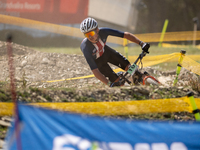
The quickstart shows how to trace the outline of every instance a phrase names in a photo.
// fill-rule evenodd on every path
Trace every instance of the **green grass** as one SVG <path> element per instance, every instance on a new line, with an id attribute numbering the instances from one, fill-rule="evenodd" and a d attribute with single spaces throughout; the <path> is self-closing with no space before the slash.
<path id="1" fill-rule="evenodd" d="M 191 47 L 183 48 L 167 48 L 155 46 L 151 46 L 149 50 L 150 54 L 149 52 L 148 56 L 161 55 L 175 53 L 182 51 L 180 50 L 185 50 L 187 55 L 193 55 L 197 54 L 200 55 L 200 49 L 195 48 Z M 141 48 L 138 46 L 134 46 L 136 47 L 128 47 L 128 53 L 130 56 L 139 55 L 141 52 Z M 118 48 L 114 48 L 119 52 L 120 52 L 124 55 L 125 55 L 124 50 L 124 48 L 122 47 L 116 47 Z"/>
<path id="2" fill-rule="evenodd" d="M 158 55 L 170 54 L 173 53 L 180 52 L 181 49 L 185 50 L 187 55 L 193 55 L 197 54 L 200 55 L 200 49 L 194 48 L 191 46 L 180 48 L 167 48 L 155 46 L 151 46 L 149 50 L 149 56 Z M 76 54 L 82 55 L 82 53 L 79 47 L 75 48 L 68 47 L 56 48 L 55 47 L 43 48 L 33 47 L 33 49 L 43 52 L 54 53 L 74 54 Z M 138 46 L 134 46 L 136 47 L 128 47 L 128 52 L 130 56 L 137 55 L 141 53 L 141 48 Z M 120 46 L 118 47 L 111 47 L 116 50 L 125 56 L 124 47 Z"/>

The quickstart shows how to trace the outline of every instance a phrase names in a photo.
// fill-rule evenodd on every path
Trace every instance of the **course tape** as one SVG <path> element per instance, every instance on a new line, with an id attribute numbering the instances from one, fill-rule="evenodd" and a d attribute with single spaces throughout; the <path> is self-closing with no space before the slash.
<path id="1" fill-rule="evenodd" d="M 82 34 L 78 28 L 71 27 L 54 24 L 37 21 L 33 20 L 16 17 L 11 16 L 3 15 L 0 14 L 0 23 L 9 24 L 24 27 L 41 30 L 53 33 L 55 33 L 70 36 L 82 38 L 84 38 L 83 34 Z M 193 41 L 194 39 L 194 31 L 185 31 L 181 32 L 166 32 L 164 36 L 163 42 L 174 41 Z M 146 34 L 135 34 L 137 37 L 143 41 L 148 42 L 160 42 L 161 33 L 148 33 Z M 123 45 L 124 41 L 122 38 L 112 37 L 113 36 L 109 37 L 107 42 L 112 43 Z M 197 31 L 196 34 L 196 39 L 194 40 L 200 40 L 200 31 Z M 130 40 L 129 43 L 131 43 Z"/>
<path id="2" fill-rule="evenodd" d="M 87 76 L 77 77 L 65 79 L 58 80 L 48 81 L 42 81 L 45 82 L 50 82 L 48 83 L 54 82 L 58 82 L 62 81 L 73 80 L 82 79 L 94 77 L 94 75 L 89 75 Z"/>
<path id="3" fill-rule="evenodd" d="M 163 42 L 178 41 L 193 41 L 194 39 L 194 31 L 185 31 L 181 32 L 166 32 L 164 36 Z M 135 36 L 136 36 L 140 39 L 141 39 L 146 42 L 158 42 L 160 41 L 161 33 L 149 33 L 145 34 L 135 34 Z M 198 31 L 196 32 L 196 36 L 195 40 L 200 40 L 200 31 Z"/>
<path id="4" fill-rule="evenodd" d="M 155 65 L 166 62 L 177 62 L 178 64 L 178 58 L 179 58 L 181 54 L 179 53 L 173 53 L 171 54 L 162 55 L 152 56 L 144 57 L 143 60 L 143 67 L 146 67 Z M 188 70 L 199 75 L 200 75 L 200 64 L 194 61 L 195 60 L 200 60 L 200 55 L 189 55 L 184 57 L 182 66 Z M 58 80 L 46 81 L 42 81 L 45 82 L 49 82 L 49 83 L 53 82 L 57 82 L 71 80 L 81 79 L 90 78 L 94 77 L 94 75 L 89 75 L 85 76 L 71 78 Z M 138 56 L 130 56 L 128 57 L 130 62 L 134 62 Z M 122 69 L 118 68 L 113 70 L 116 72 L 123 71 Z M 175 67 L 176 69 L 176 64 Z M 192 58 L 194 59 L 191 59 Z"/>
<path id="5" fill-rule="evenodd" d="M 176 45 L 176 44 L 162 43 L 162 47 L 167 47 L 167 48 L 190 48 L 191 46 L 187 46 L 187 45 Z M 196 45 L 195 48 L 197 48 L 200 49 L 200 45 Z M 194 47 L 194 46 L 193 47 Z"/>
<path id="6" fill-rule="evenodd" d="M 185 56 L 183 59 L 182 66 L 183 67 L 190 71 L 191 72 L 195 73 L 196 74 L 200 75 L 200 64 L 189 57 Z"/>
<path id="7" fill-rule="evenodd" d="M 180 97 L 182 98 L 162 99 L 150 100 L 128 101 L 106 102 L 84 102 L 62 103 L 28 103 L 31 105 L 48 108 L 55 109 L 62 111 L 66 111 L 76 113 L 107 116 L 105 115 L 123 115 L 140 114 L 155 113 L 176 112 L 182 112 L 184 111 L 191 112 L 193 111 L 189 101 L 188 97 Z M 9 116 L 13 114 L 13 103 L 5 103 L 1 102 L 0 105 L 0 114 L 1 116 L 8 115 L 10 115 Z M 200 100 L 199 98 L 195 98 L 196 103 L 198 108 L 200 108 Z"/>

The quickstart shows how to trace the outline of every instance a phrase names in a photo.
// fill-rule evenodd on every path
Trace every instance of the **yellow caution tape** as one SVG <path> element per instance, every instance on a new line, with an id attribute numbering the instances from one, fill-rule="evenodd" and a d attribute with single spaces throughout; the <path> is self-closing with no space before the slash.
<path id="1" fill-rule="evenodd" d="M 70 36 L 84 38 L 83 34 L 82 34 L 78 28 L 76 28 L 65 26 L 54 24 L 43 22 L 27 19 L 16 17 L 4 15 L 0 14 L 0 23 L 9 24 L 24 27 L 46 31 L 59 34 Z M 163 41 L 162 39 L 163 42 L 168 41 L 193 41 L 194 39 L 193 34 L 194 36 L 194 31 L 184 31 L 182 32 L 166 32 Z M 160 41 L 161 33 L 148 33 L 146 34 L 135 34 L 135 36 L 136 36 L 143 41 L 148 42 L 158 42 Z M 109 36 L 107 42 L 123 45 L 124 41 L 122 38 L 115 37 Z M 196 39 L 194 40 L 200 40 L 200 31 L 196 31 Z"/>
<path id="2" fill-rule="evenodd" d="M 94 77 L 94 75 L 90 75 L 86 76 L 78 77 L 73 78 L 63 79 L 59 80 L 47 81 L 42 81 L 45 82 L 55 82 L 64 81 L 71 80 L 82 79 Z"/>
<path id="3" fill-rule="evenodd" d="M 192 112 L 192 109 L 193 110 L 187 97 L 180 97 L 182 98 L 162 99 L 150 100 L 128 101 L 106 102 L 80 102 L 58 103 L 28 103 L 31 105 L 48 108 L 55 109 L 62 111 L 66 111 L 76 113 L 78 113 L 96 115 L 119 115 L 140 114 L 154 113 L 175 112 L 181 112 L 185 111 Z M 13 103 L 5 103 L 1 102 L 0 105 L 0 114 L 1 116 L 6 115 L 12 115 L 13 113 Z M 199 109 L 200 107 L 200 100 L 199 98 L 195 98 L 196 104 Z"/>
<path id="4" fill-rule="evenodd" d="M 175 48 L 189 48 L 192 46 L 183 45 L 179 45 L 166 43 L 162 43 L 162 47 Z M 197 45 L 194 47 L 200 49 L 200 45 Z"/>

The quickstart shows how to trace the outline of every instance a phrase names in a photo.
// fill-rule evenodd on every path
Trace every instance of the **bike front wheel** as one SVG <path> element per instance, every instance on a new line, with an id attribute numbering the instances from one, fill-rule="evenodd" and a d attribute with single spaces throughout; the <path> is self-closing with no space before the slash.
<path id="1" fill-rule="evenodd" d="M 158 80 L 151 76 L 146 76 L 143 80 L 143 85 L 157 85 L 158 86 L 162 84 L 158 81 Z"/>

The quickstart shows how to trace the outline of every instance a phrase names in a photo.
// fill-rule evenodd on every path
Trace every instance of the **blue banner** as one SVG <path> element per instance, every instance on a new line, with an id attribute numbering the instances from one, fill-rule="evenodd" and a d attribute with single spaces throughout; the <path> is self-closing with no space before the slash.
<path id="1" fill-rule="evenodd" d="M 118 119 L 110 119 L 101 117 L 67 113 L 25 105 L 19 105 L 20 131 L 22 150 L 195 150 L 200 149 L 200 122 L 170 122 L 162 121 L 164 122 L 146 121 L 133 121 Z M 16 150 L 16 138 L 14 134 L 14 124 L 9 130 L 6 140 L 6 149 L 12 150 Z"/>

